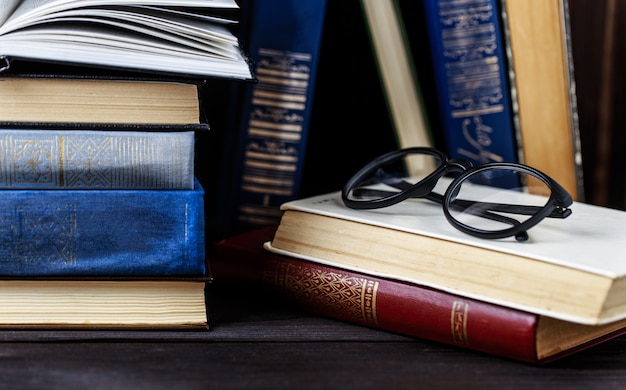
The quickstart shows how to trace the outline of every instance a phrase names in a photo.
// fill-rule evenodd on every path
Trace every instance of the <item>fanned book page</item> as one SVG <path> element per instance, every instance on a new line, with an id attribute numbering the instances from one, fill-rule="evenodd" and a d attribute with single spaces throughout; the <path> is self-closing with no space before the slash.
<path id="1" fill-rule="evenodd" d="M 40 1 L 0 1 L 0 40 L 1 54 L 8 61 L 12 58 L 69 63 L 208 77 L 219 77 L 239 79 L 252 79 L 249 63 L 241 53 L 237 39 L 230 29 L 237 22 L 233 17 L 239 5 L 233 0 L 193 1 L 128 1 L 58 0 Z"/>

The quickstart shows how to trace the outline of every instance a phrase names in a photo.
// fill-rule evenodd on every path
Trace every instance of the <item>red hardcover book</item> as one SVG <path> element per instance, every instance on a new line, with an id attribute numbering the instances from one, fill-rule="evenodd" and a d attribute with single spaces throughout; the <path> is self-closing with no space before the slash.
<path id="1" fill-rule="evenodd" d="M 268 252 L 263 247 L 263 243 L 272 239 L 276 227 L 267 227 L 227 238 L 214 244 L 208 262 L 215 280 L 261 283 L 277 290 L 295 301 L 304 309 L 329 317 L 400 334 L 449 344 L 502 357 L 534 364 L 544 364 L 626 333 L 626 320 L 598 326 L 573 323 L 463 297 L 423 286 L 385 279 Z"/>

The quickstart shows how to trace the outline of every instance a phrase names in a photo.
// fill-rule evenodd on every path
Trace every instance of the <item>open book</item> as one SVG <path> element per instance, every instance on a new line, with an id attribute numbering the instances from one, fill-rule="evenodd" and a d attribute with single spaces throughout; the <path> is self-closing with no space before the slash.
<path id="1" fill-rule="evenodd" d="M 232 16 L 237 15 L 238 6 L 234 0 L 69 0 L 0 0 L 0 55 L 4 61 L 0 64 L 0 70 L 8 69 L 13 58 L 41 61 L 66 63 L 208 77 L 220 77 L 238 79 L 251 79 L 250 65 L 241 53 L 236 36 L 228 29 L 237 21 Z"/>

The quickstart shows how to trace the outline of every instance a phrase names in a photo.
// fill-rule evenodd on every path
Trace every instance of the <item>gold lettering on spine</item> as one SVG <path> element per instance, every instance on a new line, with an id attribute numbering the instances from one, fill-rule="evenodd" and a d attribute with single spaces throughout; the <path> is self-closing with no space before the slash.
<path id="1" fill-rule="evenodd" d="M 467 323 L 469 308 L 469 304 L 462 302 L 454 301 L 452 306 L 451 315 L 451 328 L 453 341 L 457 343 L 469 344 L 467 332 Z"/>
<path id="2" fill-rule="evenodd" d="M 376 305 L 376 296 L 378 288 L 379 283 L 369 280 L 364 280 L 365 282 L 362 291 L 362 308 L 363 320 L 368 323 L 377 324 Z"/>

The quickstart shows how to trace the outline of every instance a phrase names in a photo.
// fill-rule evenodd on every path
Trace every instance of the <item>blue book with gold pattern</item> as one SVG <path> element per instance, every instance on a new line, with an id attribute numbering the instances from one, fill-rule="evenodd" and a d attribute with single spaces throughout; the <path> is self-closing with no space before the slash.
<path id="1" fill-rule="evenodd" d="M 518 152 L 511 93 L 498 0 L 470 0 L 464 1 L 434 0 L 423 2 L 429 34 L 440 116 L 448 154 L 453 158 L 463 158 L 477 164 L 518 160 Z"/>
<path id="2" fill-rule="evenodd" d="M 223 236 L 234 232 L 276 223 L 280 216 L 279 206 L 286 201 L 295 199 L 299 194 L 311 113 L 327 0 L 246 0 L 241 2 L 241 23 L 244 31 L 240 31 L 240 38 L 253 66 L 258 82 L 235 86 L 231 100 L 234 108 L 229 125 L 230 138 L 226 141 L 228 150 L 222 164 L 225 171 L 222 197 L 218 211 L 221 215 L 218 229 Z"/>
<path id="3" fill-rule="evenodd" d="M 205 276 L 204 191 L 197 181 L 194 190 L 0 190 L 0 276 L 124 276 Z"/>
<path id="4" fill-rule="evenodd" d="M 0 130 L 0 189 L 194 189 L 194 155 L 195 135 L 193 131 L 168 132 L 134 131 L 62 130 L 47 129 L 43 130 Z"/>

